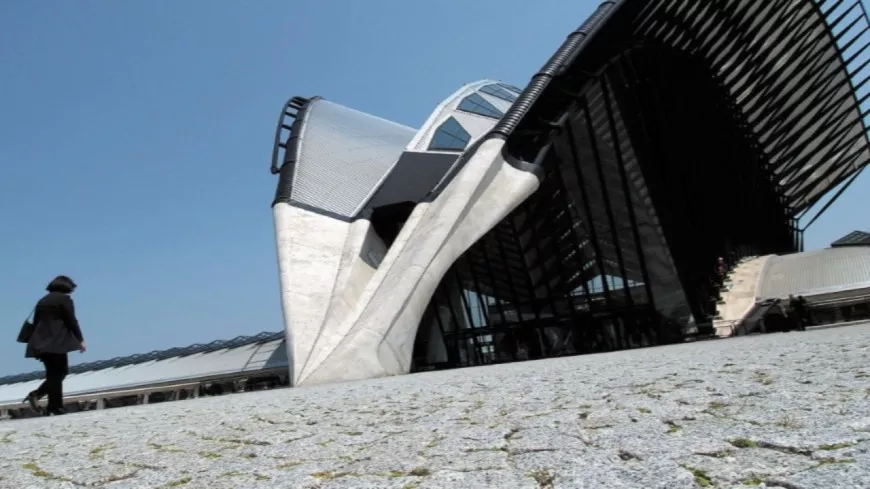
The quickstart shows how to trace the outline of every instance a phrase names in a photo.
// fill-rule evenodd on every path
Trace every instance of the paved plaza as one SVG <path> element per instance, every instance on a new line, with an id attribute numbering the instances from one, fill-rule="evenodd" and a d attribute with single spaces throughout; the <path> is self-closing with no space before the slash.
<path id="1" fill-rule="evenodd" d="M 354 383 L 250 393 L 43 418 L 0 422 L 0 488 L 98 487 L 103 488 L 463 488 L 658 488 L 662 489 L 768 487 L 791 489 L 869 488 L 870 477 L 870 325 L 719 340 L 691 344 L 389 378 Z"/>

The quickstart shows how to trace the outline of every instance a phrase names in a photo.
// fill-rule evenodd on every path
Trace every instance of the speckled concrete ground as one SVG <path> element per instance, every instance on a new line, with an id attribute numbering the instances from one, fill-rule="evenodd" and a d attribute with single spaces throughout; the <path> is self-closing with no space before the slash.
<path id="1" fill-rule="evenodd" d="M 109 488 L 463 488 L 698 488 L 780 487 L 787 489 L 869 488 L 870 477 L 870 325 L 845 328 L 710 341 L 684 345 L 391 378 L 347 384 L 263 392 L 74 414 L 63 417 L 0 422 L 0 488 L 94 487 Z"/>

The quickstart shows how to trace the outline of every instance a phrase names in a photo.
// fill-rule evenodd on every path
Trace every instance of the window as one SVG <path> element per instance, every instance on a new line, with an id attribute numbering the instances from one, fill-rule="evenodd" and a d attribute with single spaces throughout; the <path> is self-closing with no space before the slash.
<path id="1" fill-rule="evenodd" d="M 439 126 L 432 139 L 429 146 L 429 150 L 436 150 L 463 151 L 470 140 L 470 135 L 459 123 L 455 118 L 451 117 Z"/>
<path id="2" fill-rule="evenodd" d="M 491 85 L 487 85 L 481 88 L 480 92 L 497 97 L 503 100 L 514 103 L 518 95 L 502 87 L 497 84 L 493 84 Z"/>
<path id="3" fill-rule="evenodd" d="M 460 110 L 497 119 L 503 116 L 503 112 L 498 109 L 482 97 L 476 93 L 474 93 L 464 98 L 457 108 Z"/>
<path id="4" fill-rule="evenodd" d="M 514 86 L 502 83 L 498 83 L 499 86 L 515 93 L 518 94 L 522 93 L 522 90 Z"/>

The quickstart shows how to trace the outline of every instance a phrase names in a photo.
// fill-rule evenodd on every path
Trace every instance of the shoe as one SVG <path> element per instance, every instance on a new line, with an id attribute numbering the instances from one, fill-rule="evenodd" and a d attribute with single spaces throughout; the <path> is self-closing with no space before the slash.
<path id="1" fill-rule="evenodd" d="M 31 391 L 27 396 L 22 402 L 28 403 L 29 408 L 33 411 L 38 414 L 42 414 L 42 408 L 38 405 L 38 401 L 39 397 L 36 391 Z"/>
<path id="2" fill-rule="evenodd" d="M 45 415 L 48 416 L 54 416 L 63 415 L 67 414 L 67 411 L 63 408 L 58 408 L 54 409 L 50 409 L 46 411 Z"/>

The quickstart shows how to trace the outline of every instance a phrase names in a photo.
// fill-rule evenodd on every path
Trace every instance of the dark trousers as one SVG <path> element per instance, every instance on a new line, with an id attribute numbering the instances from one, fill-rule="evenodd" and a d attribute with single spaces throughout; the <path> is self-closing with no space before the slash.
<path id="1" fill-rule="evenodd" d="M 63 382 L 68 372 L 68 354 L 42 354 L 39 359 L 44 363 L 46 374 L 45 380 L 35 392 L 39 398 L 48 395 L 48 403 L 47 407 L 49 411 L 63 408 Z"/>

